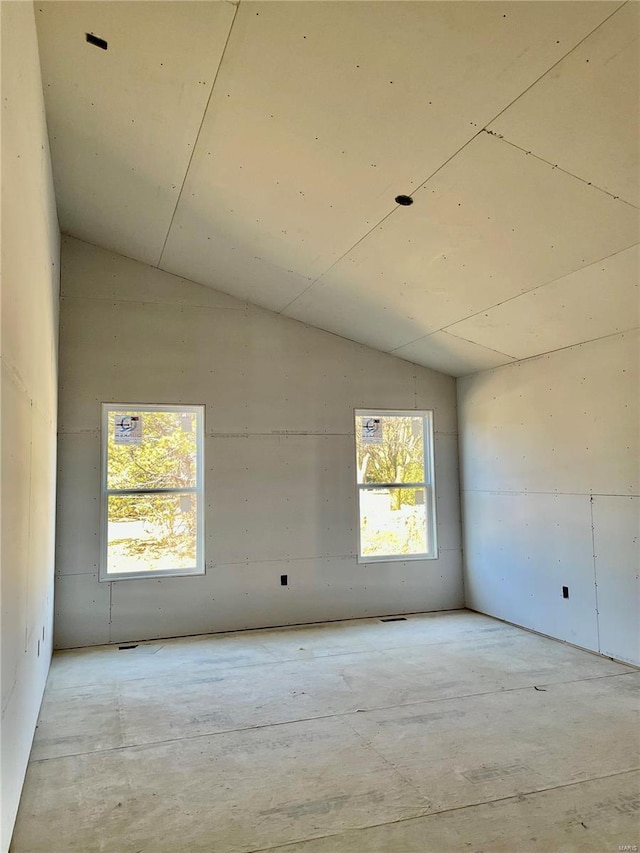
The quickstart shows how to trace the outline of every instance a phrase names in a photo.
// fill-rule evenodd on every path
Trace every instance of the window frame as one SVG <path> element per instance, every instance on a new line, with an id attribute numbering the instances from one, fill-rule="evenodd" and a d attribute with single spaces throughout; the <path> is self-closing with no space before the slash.
<path id="1" fill-rule="evenodd" d="M 357 533 L 357 563 L 362 564 L 378 562 L 404 562 L 418 560 L 437 560 L 439 556 L 437 524 L 435 456 L 434 409 L 412 409 L 408 410 L 388 409 L 369 409 L 354 409 L 354 437 L 355 479 L 357 495 L 356 517 Z M 378 488 L 425 488 L 426 525 L 427 541 L 433 543 L 432 551 L 418 554 L 386 555 L 367 556 L 362 554 L 361 531 L 361 492 L 367 490 L 372 490 Z M 358 482 L 358 460 L 357 441 L 358 417 L 377 417 L 421 417 L 423 429 L 424 467 L 424 482 L 398 483 L 382 483 L 370 484 Z"/>
<path id="2" fill-rule="evenodd" d="M 99 582 L 109 582 L 158 578 L 201 576 L 206 573 L 204 553 L 204 451 L 205 425 L 205 406 L 201 404 L 172 404 L 108 403 L 102 402 L 101 407 L 101 471 L 100 530 L 100 554 L 98 578 Z M 196 494 L 197 505 L 196 518 L 196 566 L 185 569 L 166 569 L 120 573 L 108 572 L 108 503 L 110 495 L 171 494 L 186 494 Z M 171 412 L 195 414 L 196 426 L 196 483 L 195 487 L 130 489 L 108 489 L 108 454 L 109 416 L 111 412 L 123 410 L 137 412 Z"/>

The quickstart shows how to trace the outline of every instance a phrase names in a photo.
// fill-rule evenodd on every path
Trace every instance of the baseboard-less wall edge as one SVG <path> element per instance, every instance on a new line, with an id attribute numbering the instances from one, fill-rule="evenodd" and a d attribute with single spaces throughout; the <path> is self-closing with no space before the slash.
<path id="1" fill-rule="evenodd" d="M 640 671 L 640 666 L 632 662 L 608 655 L 602 653 L 586 647 L 575 644 L 563 639 L 545 633 L 494 615 L 489 613 L 467 606 L 463 609 L 480 614 L 528 632 L 588 653 L 597 657 L 613 661 L 629 667 L 636 670 Z"/>
<path id="2" fill-rule="evenodd" d="M 189 634 L 182 634 L 144 639 L 134 638 L 112 641 L 101 645 L 101 647 L 126 645 L 130 643 L 144 644 L 200 636 L 217 636 L 254 631 L 261 631 L 284 628 L 307 627 L 342 622 L 362 621 L 372 619 L 385 619 L 397 617 L 407 617 L 469 611 L 473 609 L 462 606 L 451 608 L 439 608 L 435 610 L 419 611 L 407 611 L 374 613 L 361 616 L 314 621 L 285 623 L 273 625 L 250 626 L 227 630 L 200 632 Z M 56 648 L 56 652 L 70 651 L 85 648 L 98 648 L 97 644 L 89 646 L 72 646 Z"/>

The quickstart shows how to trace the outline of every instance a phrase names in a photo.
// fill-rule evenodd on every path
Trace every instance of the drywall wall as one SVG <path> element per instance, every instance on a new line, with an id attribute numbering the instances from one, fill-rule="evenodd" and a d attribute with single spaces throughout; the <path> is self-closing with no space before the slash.
<path id="1" fill-rule="evenodd" d="M 437 610 L 461 606 L 463 599 L 460 542 L 455 379 L 371 349 L 66 236 L 62 248 L 58 515 L 56 573 L 56 646 L 62 647 L 391 613 Z M 206 576 L 99 582 L 100 484 L 100 403 L 120 402 L 205 404 Z M 357 564 L 353 409 L 368 407 L 434 409 L 439 560 Z M 289 586 L 280 586 L 280 574 L 288 574 Z"/>
<path id="2" fill-rule="evenodd" d="M 2 472 L 1 478 L 2 528 L 1 623 L 2 669 L 1 785 L 2 791 L 1 850 L 8 848 L 51 656 L 53 611 L 54 543 L 59 249 L 59 235 L 53 190 L 33 8 L 32 3 L 1 3 L 2 49 L 2 340 L 1 352 Z"/>
<path id="3" fill-rule="evenodd" d="M 639 352 L 638 331 L 611 336 L 458 380 L 465 557 L 465 595 L 469 607 L 625 661 L 640 664 L 639 594 L 640 469 L 639 465 L 638 372 Z M 562 587 L 568 586 L 569 597 L 564 599 Z"/>

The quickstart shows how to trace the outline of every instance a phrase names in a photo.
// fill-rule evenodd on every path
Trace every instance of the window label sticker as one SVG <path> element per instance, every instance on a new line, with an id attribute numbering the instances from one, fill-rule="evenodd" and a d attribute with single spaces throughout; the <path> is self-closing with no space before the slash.
<path id="1" fill-rule="evenodd" d="M 133 445 L 140 445 L 142 442 L 142 418 L 140 415 L 136 416 L 128 415 L 116 415 L 114 423 L 114 440 L 115 444 Z"/>
<path id="2" fill-rule="evenodd" d="M 362 419 L 362 440 L 363 444 L 383 444 L 382 425 L 382 419 L 367 417 Z"/>

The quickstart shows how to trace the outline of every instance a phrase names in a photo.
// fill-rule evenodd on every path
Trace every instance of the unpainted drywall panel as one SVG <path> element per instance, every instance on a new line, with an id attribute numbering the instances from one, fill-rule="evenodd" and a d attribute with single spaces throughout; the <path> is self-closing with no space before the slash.
<path id="1" fill-rule="evenodd" d="M 16 681 L 14 690 L 8 703 L 2 710 L 2 757 L 4 817 L 2 823 L 2 851 L 8 851 L 25 773 L 32 746 L 44 686 L 47 680 L 52 648 L 51 617 L 48 619 L 48 633 L 40 645 L 40 654 L 35 641 L 23 654 L 20 676 Z"/>
<path id="2" fill-rule="evenodd" d="M 288 315 L 385 350 L 392 350 L 514 296 L 558 278 L 638 242 L 637 210 L 487 133 L 480 133 L 429 181 L 414 193 L 414 205 L 397 209 L 283 312 Z"/>
<path id="3" fill-rule="evenodd" d="M 638 173 L 640 162 L 638 107 L 640 88 L 640 59 L 638 47 L 640 24 L 640 8 L 636 2 L 625 4 L 504 112 L 489 127 L 510 141 L 593 184 L 636 205 L 640 204 Z"/>
<path id="4" fill-rule="evenodd" d="M 258 308 L 243 310 L 143 300 L 153 291 L 155 275 L 173 300 L 166 273 L 144 270 L 138 300 L 138 264 L 127 262 L 83 244 L 81 264 L 65 264 L 64 292 L 78 293 L 78 284 L 65 279 L 81 274 L 84 296 L 63 299 L 61 346 L 60 439 L 60 477 L 58 500 L 59 647 L 105 642 L 113 619 L 111 641 L 274 624 L 409 610 L 457 607 L 462 600 L 456 441 L 456 400 L 454 379 Z M 100 401 L 185 402 L 206 404 L 205 577 L 98 583 Z M 399 562 L 360 567 L 355 558 L 354 408 L 431 408 L 435 413 L 439 514 L 443 552 L 437 561 Z M 302 558 L 318 568 L 301 575 L 294 599 L 280 583 L 280 576 Z M 105 283 L 114 272 L 126 279 L 125 299 L 105 299 Z M 184 281 L 186 301 L 200 288 Z M 90 298 L 94 267 L 98 281 L 96 299 Z M 79 248 L 66 244 L 65 255 Z"/>
<path id="5" fill-rule="evenodd" d="M 68 519 L 68 523 L 58 526 L 56 541 L 56 575 L 81 574 L 95 574 L 99 571 L 100 548 L 101 466 L 101 448 L 99 431 L 80 433 L 61 433 L 58 437 L 58 479 L 57 502 L 58 513 Z"/>
<path id="6" fill-rule="evenodd" d="M 431 369 L 422 368 L 416 371 L 415 385 L 416 393 L 415 404 L 417 409 L 426 410 L 432 410 L 434 414 L 434 430 L 436 434 L 457 434 L 457 395 L 455 383 L 450 383 L 450 377 Z"/>
<path id="7" fill-rule="evenodd" d="M 36 406 L 32 406 L 30 416 L 30 472 L 29 495 L 29 533 L 28 554 L 29 570 L 27 574 L 27 644 L 38 645 L 38 640 L 44 643 L 47 631 L 51 635 L 51 617 L 54 581 L 52 567 L 55 544 L 56 445 L 55 423 L 50 417 L 45 417 Z"/>
<path id="8" fill-rule="evenodd" d="M 160 266 L 199 281 L 225 281 L 226 290 L 279 310 L 305 288 L 305 278 L 319 276 L 394 207 L 394 195 L 412 191 L 516 97 L 616 8 L 613 4 L 546 5 L 495 3 L 491 5 L 346 3 L 316 4 L 240 4 Z M 229 275 L 232 251 L 243 274 L 240 280 Z M 282 288 L 276 288 L 272 271 L 281 270 Z"/>
<path id="9" fill-rule="evenodd" d="M 640 287 L 639 246 L 634 246 L 590 265 L 558 280 L 516 297 L 449 327 L 446 331 L 486 347 L 493 346 L 519 358 L 540 354 L 581 342 L 636 328 L 640 325 Z M 407 357 L 407 346 L 396 352 Z"/>
<path id="10" fill-rule="evenodd" d="M 356 546 L 354 440 L 352 435 L 251 435 L 233 438 L 209 437 L 206 443 L 206 497 L 211 523 L 207 531 L 207 558 L 211 565 L 297 558 L 354 555 Z"/>
<path id="11" fill-rule="evenodd" d="M 57 575 L 55 585 L 55 599 L 54 644 L 56 648 L 65 648 L 108 643 L 110 639 L 110 612 L 111 584 L 99 583 L 97 573 L 79 574 Z"/>
<path id="12" fill-rule="evenodd" d="M 343 618 L 349 611 L 358 616 L 427 611 L 434 609 L 455 609 L 461 606 L 463 595 L 458 569 L 461 565 L 461 552 L 457 550 L 442 551 L 438 560 L 357 564 L 354 558 L 330 558 L 325 561 L 292 561 L 282 570 L 288 572 L 291 596 L 290 604 L 305 617 L 302 621 L 324 621 L 323 613 L 333 612 L 332 619 Z"/>
<path id="13" fill-rule="evenodd" d="M 224 366 L 225 394 L 234 393 L 233 417 L 238 431 L 256 433 L 276 431 L 338 432 L 345 433 L 352 430 L 349 407 L 358 384 L 359 374 L 359 348 L 353 344 L 304 327 L 296 323 L 285 323 L 273 313 L 263 311 L 247 315 L 242 322 L 242 330 L 226 349 L 235 355 Z M 226 417 L 212 398 L 208 429 L 214 432 L 223 431 Z M 407 369 L 404 385 L 407 389 L 411 382 L 411 370 Z M 242 348 L 235 343 L 242 339 Z"/>
<path id="14" fill-rule="evenodd" d="M 341 556 L 355 553 L 355 499 L 353 457 L 353 436 L 290 435 L 266 436 L 208 437 L 205 446 L 206 488 L 209 523 L 206 527 L 208 566 L 212 572 L 230 570 L 227 564 L 271 560 L 282 562 L 311 554 Z M 58 499 L 61 510 L 75 521 L 72 525 L 61 527 L 57 547 L 57 574 L 84 574 L 97 572 L 99 559 L 100 453 L 99 437 L 96 433 L 62 434 L 59 440 L 59 469 L 69 477 L 62 476 Z M 457 438 L 451 435 L 437 435 L 436 440 L 436 465 L 439 545 L 441 550 L 460 550 L 457 456 Z M 274 517 L 283 519 L 282 524 L 274 525 Z"/>
<path id="15" fill-rule="evenodd" d="M 112 301 L 73 298 L 61 300 L 61 335 L 66 342 L 60 353 L 60 428 L 62 432 L 98 429 L 100 424 L 100 402 L 205 403 L 215 407 L 221 430 L 240 431 L 247 418 L 231 420 L 225 413 L 241 411 L 244 416 L 247 397 L 240 369 L 225 370 L 223 365 L 231 347 L 243 350 L 246 338 L 246 326 L 241 311 L 126 301 Z"/>
<path id="16" fill-rule="evenodd" d="M 63 297 L 102 299 L 109 301 L 134 301 L 169 304 L 175 306 L 189 305 L 194 306 L 249 310 L 251 306 L 224 293 L 163 272 L 145 264 L 65 235 L 61 238 Z"/>
<path id="17" fill-rule="evenodd" d="M 234 5 L 226 3 L 76 2 L 36 3 L 43 79 L 61 227 L 67 232 L 153 264 L 158 261 L 234 15 Z M 86 42 L 86 32 L 108 41 L 107 51 Z"/>
<path id="18" fill-rule="evenodd" d="M 590 498 L 586 495 L 560 495 L 464 491 L 465 544 L 465 593 L 467 605 L 474 609 L 595 651 L 598 651 L 595 586 L 591 540 Z M 569 588 L 569 599 L 562 598 L 562 586 Z"/>
<path id="19" fill-rule="evenodd" d="M 27 638 L 27 586 L 30 569 L 29 558 L 30 483 L 31 475 L 31 404 L 28 396 L 2 361 L 2 491 L 3 495 L 2 530 L 2 640 L 2 711 L 8 704 L 17 681 L 20 677 Z"/>
<path id="20" fill-rule="evenodd" d="M 451 397 L 455 389 L 455 380 L 438 372 L 421 368 L 399 358 L 391 358 L 386 354 L 357 344 L 356 361 L 357 367 L 348 416 L 349 432 L 354 430 L 353 408 L 373 408 L 390 409 L 425 408 L 433 409 L 436 429 L 445 429 L 450 425 L 455 432 L 457 425 L 455 417 L 455 400 Z M 424 391 L 424 399 L 428 404 L 422 405 L 417 391 L 421 386 Z"/>
<path id="21" fill-rule="evenodd" d="M 471 342 L 455 334 L 450 334 L 446 331 L 438 331 L 393 350 L 393 354 L 411 360 L 418 364 L 428 364 L 454 376 L 461 376 L 510 363 L 514 360 L 511 356 L 486 346 Z"/>
<path id="22" fill-rule="evenodd" d="M 192 280 L 220 288 L 240 299 L 245 300 L 274 311 L 280 311 L 294 298 L 311 284 L 311 279 L 296 272 L 288 267 L 269 262 L 262 254 L 254 254 L 262 250 L 250 243 L 247 237 L 242 237 L 246 224 L 242 223 L 239 235 L 234 235 L 232 240 L 227 233 L 216 231 L 211 223 L 199 213 L 193 216 L 193 220 L 171 230 L 161 262 L 161 268 L 169 272 L 185 276 Z M 284 255 L 281 262 L 286 265 L 287 259 Z"/>
<path id="23" fill-rule="evenodd" d="M 477 375 L 458 380 L 465 560 L 465 591 L 468 606 L 606 654 L 637 661 L 637 543 L 638 520 L 633 515 L 638 493 L 638 334 L 616 335 Z M 559 586 L 569 587 L 569 599 L 559 598 Z"/>
<path id="24" fill-rule="evenodd" d="M 464 489 L 469 490 L 515 491 L 640 495 L 640 467 L 638 463 L 638 398 L 639 336 L 637 331 L 613 336 L 470 377 L 458 380 L 458 408 L 463 428 L 460 441 Z"/>
<path id="25" fill-rule="evenodd" d="M 459 489 L 458 447 L 458 439 L 456 435 L 436 434 L 434 444 L 436 493 L 437 525 L 438 545 L 439 551 L 448 550 L 459 550 L 461 546 L 461 527 Z"/>
<path id="26" fill-rule="evenodd" d="M 61 352 L 60 431 L 95 430 L 100 401 L 119 401 L 207 404 L 206 430 L 211 433 L 254 433 L 298 431 L 347 434 L 353 431 L 353 408 L 383 405 L 388 408 L 416 406 L 415 380 L 420 368 L 262 310 L 242 311 L 183 305 L 67 298 L 62 300 L 61 326 L 66 343 Z M 444 412 L 450 410 L 453 381 L 447 376 L 433 382 L 428 407 L 439 406 Z"/>
<path id="27" fill-rule="evenodd" d="M 0 481 L 2 512 L 2 542 L 1 617 L 2 681 L 0 850 L 8 851 L 50 661 L 53 635 L 53 545 L 56 407 L 57 403 L 57 310 L 59 283 L 59 237 L 46 126 L 33 3 L 1 3 L 2 111 L 2 342 L 1 362 L 2 470 Z"/>
<path id="28" fill-rule="evenodd" d="M 2 71 L 2 121 L 5 129 L 1 139 L 3 220 L 2 229 L 2 277 L 5 284 L 2 291 L 2 357 L 12 368 L 38 407 L 47 414 L 56 408 L 56 338 L 59 264 L 59 236 L 51 174 L 37 47 L 33 29 L 33 9 L 29 3 L 21 11 L 18 4 L 7 4 L 3 6 Z"/>
<path id="29" fill-rule="evenodd" d="M 286 624 L 291 624 L 361 616 L 439 609 L 454 609 L 462 605 L 462 589 L 459 573 L 461 556 L 459 551 L 448 551 L 437 561 L 417 561 L 357 565 L 354 557 L 338 557 L 269 561 L 214 566 L 204 577 L 179 579 L 173 578 L 144 581 L 113 582 L 112 641 L 120 641 Z M 287 573 L 289 583 L 287 587 L 280 586 L 280 576 Z"/>
<path id="30" fill-rule="evenodd" d="M 101 585 L 111 588 L 112 605 L 110 611 L 110 639 L 114 642 L 206 633 L 218 630 L 216 626 L 228 607 L 224 600 L 224 591 L 220 584 L 213 583 L 212 571 L 208 571 L 206 575 L 181 578 L 162 578 L 143 580 L 127 580 Z M 235 603 L 236 613 L 242 613 L 244 602 L 239 600 Z M 77 645 L 75 641 L 69 643 L 69 647 Z M 232 566 L 232 570 L 238 570 L 238 566 Z"/>
<path id="31" fill-rule="evenodd" d="M 640 665 L 640 547 L 640 497 L 598 496 L 592 498 L 594 553 L 599 619 L 600 651 L 606 655 Z"/>

